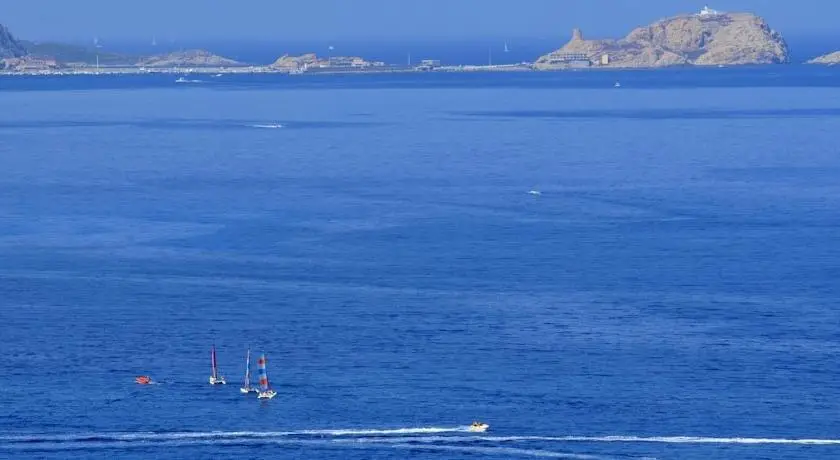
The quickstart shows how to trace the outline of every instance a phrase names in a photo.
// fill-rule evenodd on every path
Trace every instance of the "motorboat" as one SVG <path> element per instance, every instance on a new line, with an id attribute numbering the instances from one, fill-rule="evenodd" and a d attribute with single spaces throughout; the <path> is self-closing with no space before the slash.
<path id="1" fill-rule="evenodd" d="M 477 432 L 481 433 L 486 431 L 489 427 L 489 425 L 478 421 L 474 421 L 468 428 L 468 431 L 473 432 Z"/>
<path id="2" fill-rule="evenodd" d="M 148 385 L 152 383 L 151 378 L 148 376 L 143 375 L 141 376 L 137 376 L 134 381 L 138 384 L 144 385 Z"/>

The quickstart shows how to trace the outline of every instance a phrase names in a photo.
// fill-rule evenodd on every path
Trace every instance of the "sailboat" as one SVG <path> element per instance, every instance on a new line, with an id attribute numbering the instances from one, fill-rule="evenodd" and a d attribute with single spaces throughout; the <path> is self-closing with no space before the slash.
<path id="1" fill-rule="evenodd" d="M 506 41 L 505 40 L 504 47 L 504 52 L 507 53 L 510 51 L 510 50 Z"/>
<path id="2" fill-rule="evenodd" d="M 274 397 L 277 393 L 270 388 L 266 372 L 266 357 L 264 352 L 258 360 L 258 364 L 259 384 L 260 386 L 258 394 L 258 399 L 270 399 Z"/>
<path id="3" fill-rule="evenodd" d="M 211 385 L 226 384 L 225 378 L 218 373 L 217 364 L 215 345 L 212 346 L 211 353 L 211 362 L 212 372 L 209 378 L 209 382 Z"/>
<path id="4" fill-rule="evenodd" d="M 240 388 L 240 393 L 247 394 L 253 392 L 258 392 L 257 388 L 251 385 L 250 357 L 250 347 L 247 351 L 246 360 L 246 364 L 244 382 L 244 386 Z"/>

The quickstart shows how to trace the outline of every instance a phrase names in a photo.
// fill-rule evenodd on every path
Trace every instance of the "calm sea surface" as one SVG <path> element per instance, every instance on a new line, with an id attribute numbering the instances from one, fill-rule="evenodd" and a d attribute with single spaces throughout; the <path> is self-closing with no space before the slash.
<path id="1" fill-rule="evenodd" d="M 173 458 L 490 459 L 544 457 L 591 459 L 837 459 L 840 451 L 840 69 L 789 67 L 647 72 L 342 76 L 194 76 L 195 83 L 176 84 L 174 76 L 114 77 L 0 77 L 0 458 Z M 247 347 L 268 354 L 268 375 L 279 396 L 265 403 L 239 393 Z M 215 343 L 228 386 L 208 386 L 210 347 Z M 464 432 L 473 419 L 492 425 L 482 436 Z M 149 374 L 159 385 L 135 385 L 139 374 Z"/>

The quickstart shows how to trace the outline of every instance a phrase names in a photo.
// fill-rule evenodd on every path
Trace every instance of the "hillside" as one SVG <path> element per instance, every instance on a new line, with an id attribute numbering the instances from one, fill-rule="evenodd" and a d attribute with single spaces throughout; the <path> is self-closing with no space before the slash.
<path id="1" fill-rule="evenodd" d="M 239 66 L 243 64 L 231 59 L 216 55 L 204 50 L 184 50 L 163 55 L 159 55 L 143 58 L 136 63 L 137 66 L 150 67 L 176 67 L 180 66 L 191 67 L 224 67 Z"/>
<path id="2" fill-rule="evenodd" d="M 45 58 L 52 58 L 61 63 L 70 65 L 79 64 L 94 65 L 97 61 L 97 56 L 100 65 L 132 65 L 139 59 L 137 56 L 105 51 L 95 48 L 61 43 L 49 42 L 44 42 L 20 41 L 24 46 L 30 55 Z"/>
<path id="3" fill-rule="evenodd" d="M 534 65 L 540 69 L 562 68 L 585 61 L 600 67 L 631 68 L 660 67 L 679 65 L 690 65 L 701 66 L 787 63 L 789 59 L 788 47 L 780 34 L 770 28 L 762 18 L 750 13 L 723 13 L 705 9 L 701 13 L 674 17 L 657 21 L 652 24 L 635 29 L 620 40 L 586 40 L 578 29 L 573 34 L 572 39 L 561 48 L 538 59 Z"/>
<path id="4" fill-rule="evenodd" d="M 17 58 L 25 56 L 27 52 L 23 45 L 11 33 L 4 25 L 0 24 L 0 59 L 11 58 Z"/>
<path id="5" fill-rule="evenodd" d="M 808 64 L 812 64 L 833 65 L 840 64 L 840 51 L 835 52 L 824 55 L 818 57 L 807 61 Z"/>

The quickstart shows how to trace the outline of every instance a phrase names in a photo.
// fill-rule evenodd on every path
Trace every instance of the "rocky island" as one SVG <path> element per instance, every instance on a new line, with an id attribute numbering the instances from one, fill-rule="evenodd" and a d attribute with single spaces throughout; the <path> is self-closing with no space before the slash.
<path id="1" fill-rule="evenodd" d="M 660 20 L 650 25 L 637 28 L 621 39 L 586 40 L 579 30 L 575 30 L 570 41 L 563 47 L 538 59 L 535 63 L 535 69 L 546 70 L 593 66 L 609 68 L 651 68 L 684 65 L 706 66 L 789 63 L 789 50 L 781 34 L 771 29 L 763 19 L 751 13 L 724 13 L 705 8 L 696 14 L 684 15 Z"/>
<path id="2" fill-rule="evenodd" d="M 295 74 L 306 72 L 314 72 L 326 70 L 332 70 L 338 72 L 346 72 L 369 71 L 374 68 L 383 69 L 387 66 L 382 62 L 371 62 L 357 56 L 335 56 L 327 58 L 319 58 L 315 53 L 309 53 L 299 56 L 283 55 L 274 62 L 269 67 L 276 71 Z"/>
<path id="3" fill-rule="evenodd" d="M 219 56 L 204 50 L 189 50 L 173 52 L 168 54 L 152 56 L 140 59 L 135 65 L 142 67 L 226 67 L 242 66 L 243 64 L 234 60 Z"/>
<path id="4" fill-rule="evenodd" d="M 577 68 L 605 69 L 618 68 L 657 68 L 673 66 L 716 66 L 778 64 L 790 62 L 788 47 L 780 33 L 772 29 L 762 18 L 750 13 L 724 13 L 705 7 L 700 12 L 667 18 L 635 29 L 621 39 L 586 39 L 579 29 L 574 30 L 570 41 L 562 47 L 531 62 L 489 65 L 446 65 L 435 59 L 426 59 L 414 64 L 391 64 L 369 61 L 357 56 L 319 56 L 313 53 L 296 56 L 284 54 L 272 63 L 248 65 L 204 50 L 195 49 L 150 56 L 138 56 L 83 46 L 58 43 L 40 43 L 16 39 L 4 26 L 0 24 L 0 74 L 93 74 L 97 75 L 155 73 L 265 73 L 286 74 L 410 72 L 512 72 Z M 832 65 L 840 63 L 840 51 L 811 60 L 807 63 Z"/>
<path id="5" fill-rule="evenodd" d="M 840 51 L 835 52 L 820 56 L 810 60 L 805 63 L 809 64 L 835 65 L 840 64 Z"/>

